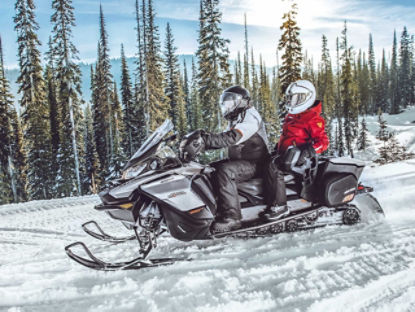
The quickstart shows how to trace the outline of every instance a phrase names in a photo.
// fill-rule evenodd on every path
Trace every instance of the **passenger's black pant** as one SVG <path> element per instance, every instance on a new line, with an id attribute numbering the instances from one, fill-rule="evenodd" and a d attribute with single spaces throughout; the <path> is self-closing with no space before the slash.
<path id="1" fill-rule="evenodd" d="M 270 158 L 266 166 L 265 165 L 264 180 L 264 195 L 267 206 L 275 206 L 275 205 L 279 206 L 286 205 L 287 201 L 286 190 L 284 179 L 284 175 L 283 171 L 279 169 L 278 163 L 274 163 Z"/>
<path id="2" fill-rule="evenodd" d="M 237 188 L 237 183 L 245 181 L 259 175 L 261 164 L 257 162 L 245 160 L 224 160 L 211 164 L 216 169 L 213 180 L 215 189 L 218 196 L 218 213 L 220 218 L 229 218 L 239 220 L 242 218 L 241 214 L 241 210 Z"/>

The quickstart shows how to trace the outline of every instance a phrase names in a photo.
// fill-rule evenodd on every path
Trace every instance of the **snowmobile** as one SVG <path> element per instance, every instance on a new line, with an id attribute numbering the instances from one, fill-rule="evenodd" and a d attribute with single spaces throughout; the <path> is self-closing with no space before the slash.
<path id="1" fill-rule="evenodd" d="M 135 239 L 139 246 L 139 256 L 132 260 L 121 262 L 106 262 L 96 257 L 83 242 L 76 242 L 65 247 L 66 252 L 69 257 L 80 264 L 93 269 L 109 271 L 113 270 L 136 269 L 172 264 L 176 261 L 189 259 L 167 258 L 150 259 L 149 254 L 157 245 L 157 238 L 166 232 L 176 239 L 186 241 L 213 239 L 227 237 L 259 237 L 314 228 L 323 226 L 344 224 L 349 225 L 377 220 L 383 216 L 383 210 L 374 196 L 370 194 L 373 189 L 358 182 L 364 167 L 364 162 L 348 158 L 316 157 L 308 159 L 300 166 L 296 166 L 301 152 L 298 148 L 291 148 L 285 156 L 284 166 L 286 170 L 287 197 L 291 212 L 288 216 L 272 222 L 264 221 L 258 214 L 266 208 L 263 194 L 262 178 L 256 178 L 239 184 L 238 189 L 242 210 L 243 228 L 225 233 L 212 233 L 210 228 L 217 211 L 217 204 L 210 177 L 214 171 L 212 167 L 194 161 L 186 162 L 178 158 L 170 146 L 177 136 L 169 135 L 173 130 L 173 123 L 167 119 L 142 145 L 124 167 L 122 177 L 110 182 L 108 187 L 99 193 L 102 203 L 94 207 L 97 211 L 104 211 L 112 218 L 120 221 L 128 229 L 132 230 L 134 234 L 126 237 L 116 237 L 108 234 L 94 221 L 85 222 L 82 227 L 85 232 L 95 238 L 107 242 L 120 243 Z M 74 252 L 74 248 L 83 249 L 84 257 Z"/>

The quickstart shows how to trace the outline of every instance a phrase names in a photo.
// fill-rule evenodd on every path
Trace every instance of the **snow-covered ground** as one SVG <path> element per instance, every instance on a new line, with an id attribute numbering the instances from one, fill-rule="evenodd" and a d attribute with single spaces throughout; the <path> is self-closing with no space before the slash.
<path id="1" fill-rule="evenodd" d="M 137 248 L 134 242 L 108 246 L 89 237 L 81 231 L 80 224 L 94 218 L 108 232 L 120 235 L 130 234 L 120 224 L 92 208 L 99 200 L 94 196 L 0 206 L 0 310 L 11 311 L 390 311 L 415 311 L 415 160 L 374 167 L 367 166 L 362 178 L 364 183 L 375 187 L 375 194 L 385 211 L 386 219 L 380 223 L 351 226 L 337 226 L 296 233 L 285 233 L 272 237 L 246 240 L 232 239 L 184 243 L 168 237 L 159 241 L 159 246 L 153 256 L 190 256 L 193 260 L 189 262 L 180 262 L 168 266 L 137 271 L 103 272 L 89 270 L 68 259 L 63 246 L 81 239 L 104 260 L 119 260 L 133 257 Z M 390 121 L 391 127 L 400 127 L 398 138 L 414 145 L 415 126 L 401 121 L 394 123 Z"/>

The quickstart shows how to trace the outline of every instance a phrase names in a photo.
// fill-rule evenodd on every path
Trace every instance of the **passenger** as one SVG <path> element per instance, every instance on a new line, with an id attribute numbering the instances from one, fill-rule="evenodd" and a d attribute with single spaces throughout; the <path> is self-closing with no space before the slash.
<path id="1" fill-rule="evenodd" d="M 264 124 L 260 115 L 256 109 L 250 105 L 250 98 L 249 93 L 244 87 L 234 86 L 224 90 L 220 98 L 220 106 L 223 117 L 229 121 L 228 129 L 221 133 L 210 133 L 198 130 L 189 135 L 180 145 L 182 157 L 186 157 L 186 153 L 195 154 L 202 149 L 213 149 L 228 148 L 228 159 L 217 162 L 211 165 L 216 169 L 213 178 L 215 191 L 218 196 L 218 214 L 212 226 L 212 232 L 225 232 L 241 228 L 241 210 L 237 188 L 237 182 L 243 182 L 261 174 L 264 163 L 269 156 L 267 137 Z"/>
<path id="2" fill-rule="evenodd" d="M 329 142 L 325 129 L 325 121 L 321 115 L 322 107 L 322 102 L 316 99 L 316 93 L 315 88 L 311 82 L 306 80 L 300 80 L 290 84 L 287 89 L 285 103 L 288 113 L 284 121 L 282 132 L 279 141 L 272 154 L 271 160 L 266 168 L 264 184 L 267 207 L 260 215 L 269 221 L 277 220 L 289 214 L 290 210 L 287 205 L 286 190 L 284 180 L 284 175 L 280 167 L 281 160 L 286 150 L 291 146 L 296 146 L 303 150 L 297 163 L 299 165 L 303 164 L 305 159 L 317 153 L 322 153 L 327 149 Z"/>

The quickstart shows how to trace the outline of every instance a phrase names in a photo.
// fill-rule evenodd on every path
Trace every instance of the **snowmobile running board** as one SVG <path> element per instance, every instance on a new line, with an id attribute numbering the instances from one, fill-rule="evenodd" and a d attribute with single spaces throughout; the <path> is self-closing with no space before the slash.
<path id="1" fill-rule="evenodd" d="M 106 242 L 119 243 L 125 242 L 131 240 L 135 240 L 137 236 L 133 235 L 125 237 L 118 237 L 112 236 L 104 232 L 100 226 L 94 221 L 89 221 L 81 225 L 84 231 L 84 232 L 93 237 L 99 240 L 106 241 Z M 94 225 L 98 232 L 94 231 L 87 227 L 90 225 Z"/>
<path id="2" fill-rule="evenodd" d="M 351 225 L 360 222 L 360 213 L 356 206 L 350 204 L 335 208 L 328 208 L 324 206 L 317 206 L 306 211 L 296 213 L 286 217 L 270 222 L 259 224 L 254 223 L 243 228 L 227 232 L 219 233 L 213 233 L 211 238 L 216 239 L 232 236 L 240 238 L 247 238 L 262 237 L 276 234 L 284 232 L 292 232 L 333 225 L 339 225 L 344 224 Z M 321 215 L 325 216 L 332 220 L 329 222 L 323 224 L 316 222 Z"/>

